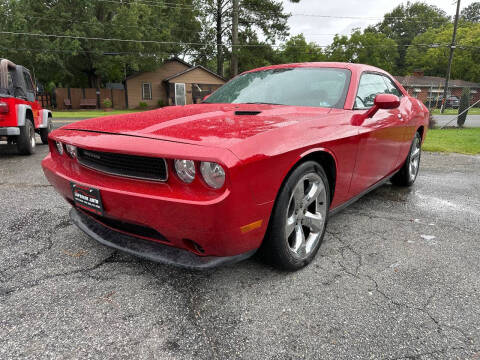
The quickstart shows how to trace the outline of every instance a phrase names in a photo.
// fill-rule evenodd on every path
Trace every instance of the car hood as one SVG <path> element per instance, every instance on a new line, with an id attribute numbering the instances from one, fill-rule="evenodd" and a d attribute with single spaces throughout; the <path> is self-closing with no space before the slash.
<path id="1" fill-rule="evenodd" d="M 144 137 L 200 145 L 219 147 L 228 147 L 242 140 L 276 128 L 293 125 L 301 121 L 311 119 L 328 113 L 332 109 L 324 108 L 298 107 L 292 106 L 257 104 L 200 104 L 184 106 L 173 106 L 151 111 L 128 114 L 109 116 L 81 121 L 66 126 L 61 129 L 87 131 Z"/>

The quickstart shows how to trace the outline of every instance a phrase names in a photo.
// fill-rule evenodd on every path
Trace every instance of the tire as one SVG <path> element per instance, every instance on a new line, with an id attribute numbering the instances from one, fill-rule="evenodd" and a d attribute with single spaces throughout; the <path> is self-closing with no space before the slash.
<path id="1" fill-rule="evenodd" d="M 24 126 L 20 128 L 20 134 L 17 139 L 17 148 L 19 153 L 23 155 L 30 155 L 35 153 L 35 149 L 36 145 L 35 140 L 35 133 L 32 121 L 27 118 Z"/>
<path id="2" fill-rule="evenodd" d="M 48 136 L 49 134 L 53 129 L 52 117 L 48 117 L 47 128 L 44 128 L 40 129 L 40 136 L 43 144 L 46 145 L 48 144 Z"/>
<path id="3" fill-rule="evenodd" d="M 330 186 L 325 171 L 321 165 L 313 161 L 306 161 L 298 166 L 289 176 L 281 188 L 274 206 L 266 236 L 261 248 L 261 253 L 267 261 L 279 269 L 291 271 L 299 270 L 310 263 L 314 258 L 323 240 L 328 219 L 328 212 L 330 204 Z"/>
<path id="4" fill-rule="evenodd" d="M 404 163 L 402 167 L 391 179 L 391 181 L 394 185 L 407 187 L 413 185 L 418 175 L 420 165 L 421 155 L 421 136 L 419 132 L 416 132 L 415 136 L 412 142 L 407 158 Z"/>

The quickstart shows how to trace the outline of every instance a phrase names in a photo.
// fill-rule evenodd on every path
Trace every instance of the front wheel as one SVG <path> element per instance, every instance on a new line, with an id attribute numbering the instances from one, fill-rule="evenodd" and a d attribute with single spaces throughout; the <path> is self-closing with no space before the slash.
<path id="1" fill-rule="evenodd" d="M 273 265 L 279 268 L 292 271 L 300 269 L 310 263 L 315 256 L 323 240 L 327 222 L 330 202 L 330 189 L 327 177 L 321 165 L 313 161 L 307 161 L 296 168 L 287 179 L 280 191 L 273 210 L 267 234 L 262 247 L 263 254 Z"/>
<path id="2" fill-rule="evenodd" d="M 20 134 L 17 139 L 17 148 L 19 153 L 23 155 L 30 155 L 35 153 L 36 141 L 35 136 L 35 132 L 33 124 L 29 119 L 27 119 L 24 126 L 20 127 Z"/>
<path id="3" fill-rule="evenodd" d="M 48 136 L 49 134 L 53 129 L 52 117 L 48 117 L 47 127 L 45 128 L 40 129 L 40 136 L 43 144 L 48 144 Z"/>
<path id="4" fill-rule="evenodd" d="M 417 132 L 412 142 L 409 153 L 405 162 L 400 170 L 391 178 L 391 182 L 395 185 L 400 186 L 411 186 L 415 181 L 417 177 L 419 170 L 421 155 L 421 136 L 419 132 Z"/>

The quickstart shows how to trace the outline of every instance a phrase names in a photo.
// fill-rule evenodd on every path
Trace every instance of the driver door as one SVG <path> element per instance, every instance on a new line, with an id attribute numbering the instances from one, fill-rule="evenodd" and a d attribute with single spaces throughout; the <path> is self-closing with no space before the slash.
<path id="1" fill-rule="evenodd" d="M 371 118 L 367 118 L 359 127 L 359 143 L 354 174 L 350 189 L 350 195 L 355 196 L 361 193 L 388 175 L 394 170 L 402 143 L 402 135 L 403 127 L 402 116 L 399 108 L 385 110 L 381 109 Z M 380 73 L 364 72 L 361 77 L 358 88 L 355 104 L 354 114 L 362 114 L 374 105 L 374 100 L 376 95 L 386 93 L 392 93 L 392 89 L 388 86 L 387 77 Z"/>

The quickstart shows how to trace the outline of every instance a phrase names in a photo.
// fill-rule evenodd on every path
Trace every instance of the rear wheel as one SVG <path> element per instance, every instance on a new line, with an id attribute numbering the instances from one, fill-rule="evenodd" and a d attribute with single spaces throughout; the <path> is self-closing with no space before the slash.
<path id="1" fill-rule="evenodd" d="M 421 136 L 419 132 L 417 132 L 412 142 L 408 156 L 404 164 L 400 170 L 391 178 L 391 182 L 395 185 L 400 186 L 411 186 L 415 181 L 417 177 L 419 169 L 421 156 Z"/>
<path id="2" fill-rule="evenodd" d="M 268 231 L 262 247 L 263 255 L 275 266 L 285 270 L 297 270 L 309 264 L 315 256 L 323 240 L 326 227 L 330 202 L 330 189 L 326 174 L 321 165 L 313 161 L 307 161 L 296 168 L 289 177 L 281 189 L 272 213 Z"/>
<path id="3" fill-rule="evenodd" d="M 20 134 L 17 139 L 17 148 L 19 153 L 23 155 L 29 155 L 34 153 L 36 145 L 35 135 L 35 131 L 32 122 L 28 119 L 26 119 L 25 126 L 20 127 Z"/>
<path id="4" fill-rule="evenodd" d="M 40 129 L 40 136 L 43 144 L 48 144 L 48 136 L 49 134 L 53 129 L 52 117 L 48 117 L 48 121 L 47 126 L 48 127 Z"/>

